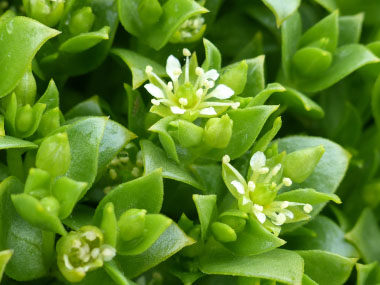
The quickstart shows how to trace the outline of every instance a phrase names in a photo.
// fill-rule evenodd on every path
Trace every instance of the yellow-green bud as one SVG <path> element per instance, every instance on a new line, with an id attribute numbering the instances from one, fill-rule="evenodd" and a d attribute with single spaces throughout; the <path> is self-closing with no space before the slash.
<path id="1" fill-rule="evenodd" d="M 41 144 L 36 157 L 36 166 L 41 169 L 45 170 L 51 174 L 54 177 L 62 175 L 66 173 L 70 166 L 71 159 L 70 148 L 67 133 L 59 133 L 45 139 Z"/>
<path id="2" fill-rule="evenodd" d="M 211 230 L 216 240 L 220 241 L 221 242 L 231 242 L 236 241 L 237 237 L 236 233 L 229 225 L 219 222 L 214 222 L 211 226 Z"/>
<path id="3" fill-rule="evenodd" d="M 63 14 L 64 10 L 65 0 L 54 0 L 56 1 L 48 0 L 23 0 L 23 4 L 25 9 L 26 14 L 30 17 L 35 19 L 48 26 L 52 27 L 58 24 Z"/>
<path id="4" fill-rule="evenodd" d="M 27 132 L 33 125 L 34 121 L 34 113 L 32 107 L 28 104 L 19 109 L 17 112 L 16 121 L 16 128 L 18 132 L 23 133 Z"/>
<path id="5" fill-rule="evenodd" d="M 277 190 L 270 184 L 257 184 L 255 190 L 252 192 L 250 192 L 250 197 L 253 203 L 256 204 L 262 205 L 266 205 L 272 202 L 275 198 L 277 194 Z"/>
<path id="6" fill-rule="evenodd" d="M 56 198 L 52 196 L 47 196 L 49 197 L 42 198 L 40 201 L 41 205 L 43 206 L 45 210 L 51 214 L 58 216 L 60 208 L 60 204 Z"/>
<path id="7" fill-rule="evenodd" d="M 204 140 L 207 145 L 214 148 L 223 148 L 227 147 L 231 139 L 232 133 L 233 122 L 227 114 L 219 118 L 212 118 L 208 120 L 205 127 L 204 136 Z"/>
<path id="8" fill-rule="evenodd" d="M 33 105 L 34 104 L 37 90 L 36 82 L 32 72 L 30 68 L 24 73 L 24 75 L 23 76 L 14 90 L 14 91 L 16 95 L 18 106 L 23 106 L 27 104 Z"/>
<path id="9" fill-rule="evenodd" d="M 332 54 L 328 51 L 319 48 L 313 47 L 306 47 L 301 49 L 296 52 L 293 58 L 293 63 L 298 73 L 306 77 L 314 77 L 319 75 L 326 71 L 330 66 L 332 62 Z"/>
<path id="10" fill-rule="evenodd" d="M 87 32 L 91 31 L 93 24 L 95 20 L 95 15 L 94 15 L 91 7 L 87 6 L 86 6 L 74 12 L 71 18 L 69 25 L 69 29 L 71 33 L 71 34 L 76 35 L 83 33 L 87 33 Z"/>
<path id="11" fill-rule="evenodd" d="M 39 135 L 43 137 L 47 136 L 49 133 L 56 129 L 60 127 L 60 111 L 58 107 L 56 107 L 44 113 L 42 117 L 37 131 Z"/>
<path id="12" fill-rule="evenodd" d="M 139 237 L 143 234 L 145 227 L 145 218 L 147 211 L 143 209 L 130 209 L 121 215 L 121 216 L 118 222 L 119 230 L 119 234 L 121 238 L 125 241 L 129 241 Z"/>

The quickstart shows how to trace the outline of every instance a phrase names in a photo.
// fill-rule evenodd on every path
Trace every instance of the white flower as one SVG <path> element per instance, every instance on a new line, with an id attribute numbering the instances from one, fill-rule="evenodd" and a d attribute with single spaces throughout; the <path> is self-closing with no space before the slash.
<path id="1" fill-rule="evenodd" d="M 160 77 L 155 74 L 151 66 L 147 66 L 145 71 L 150 81 L 150 83 L 144 85 L 145 89 L 153 96 L 152 103 L 153 105 L 151 111 L 163 116 L 177 115 L 181 116 L 185 119 L 194 120 L 198 117 L 213 117 L 223 112 L 230 107 L 234 109 L 239 108 L 240 102 L 233 102 L 228 100 L 234 95 L 234 91 L 229 87 L 223 84 L 216 84 L 216 81 L 219 77 L 219 73 L 214 69 L 205 71 L 200 66 L 194 66 L 190 67 L 190 58 L 191 54 L 188 49 L 184 49 L 183 54 L 185 57 L 185 66 L 182 67 L 179 60 L 172 55 L 168 56 L 166 67 L 166 72 L 172 81 L 167 82 L 163 81 Z"/>

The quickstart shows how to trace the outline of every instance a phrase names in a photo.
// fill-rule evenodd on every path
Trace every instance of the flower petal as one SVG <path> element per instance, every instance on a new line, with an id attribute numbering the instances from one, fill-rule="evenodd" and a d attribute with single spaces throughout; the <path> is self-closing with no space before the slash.
<path id="1" fill-rule="evenodd" d="M 260 151 L 257 151 L 252 157 L 250 161 L 250 165 L 253 171 L 258 171 L 265 166 L 266 162 L 266 157 L 264 153 Z"/>
<path id="2" fill-rule="evenodd" d="M 212 97 L 223 100 L 223 99 L 227 99 L 234 95 L 234 91 L 230 88 L 227 86 L 223 84 L 219 84 L 207 97 L 211 98 Z"/>
<path id="3" fill-rule="evenodd" d="M 231 183 L 236 189 L 238 193 L 243 195 L 245 194 L 245 190 L 243 184 L 236 180 L 233 180 Z"/>
<path id="4" fill-rule="evenodd" d="M 152 96 L 156 98 L 161 99 L 165 98 L 164 92 L 158 87 L 155 85 L 151 83 L 147 83 L 149 84 L 145 84 L 144 87 Z"/>
<path id="5" fill-rule="evenodd" d="M 263 224 L 266 220 L 266 215 L 264 213 L 257 211 L 254 212 L 254 213 L 257 218 L 259 221 L 259 222 Z"/>
<path id="6" fill-rule="evenodd" d="M 179 60 L 175 57 L 172 55 L 170 55 L 167 60 L 166 68 L 166 72 L 173 81 L 177 80 L 178 76 L 175 76 L 174 74 L 174 70 L 179 69 L 181 69 L 181 65 Z"/>
<path id="7" fill-rule="evenodd" d="M 200 114 L 203 115 L 217 115 L 217 114 L 214 108 L 212 107 L 208 107 L 210 108 L 205 108 L 200 111 Z"/>
<path id="8" fill-rule="evenodd" d="M 203 76 L 204 81 L 205 80 L 212 79 L 214 81 L 218 79 L 219 77 L 219 73 L 214 69 L 210 69 L 212 70 L 208 70 Z"/>
<path id="9" fill-rule="evenodd" d="M 183 114 L 187 111 L 186 110 L 181 108 L 177 106 L 174 106 L 170 107 L 170 108 L 173 114 Z"/>

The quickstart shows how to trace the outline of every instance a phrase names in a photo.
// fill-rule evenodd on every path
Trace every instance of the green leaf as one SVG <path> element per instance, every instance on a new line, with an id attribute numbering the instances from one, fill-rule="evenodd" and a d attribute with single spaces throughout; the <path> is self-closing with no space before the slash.
<path id="1" fill-rule="evenodd" d="M 341 46 L 345 45 L 350 44 L 358 43 L 360 39 L 364 17 L 364 13 L 360 13 L 355 15 L 349 16 L 344 16 L 339 18 L 339 41 L 338 45 Z"/>
<path id="2" fill-rule="evenodd" d="M 252 99 L 247 106 L 248 107 L 263 105 L 265 104 L 265 103 L 273 93 L 282 92 L 286 91 L 286 90 L 281 84 L 277 83 L 270 83 L 266 88 L 259 93 Z"/>
<path id="3" fill-rule="evenodd" d="M 174 161 L 169 159 L 166 155 L 163 150 L 156 146 L 150 141 L 146 140 L 141 140 L 140 142 L 143 155 L 144 165 L 144 170 L 147 175 L 159 168 L 162 168 L 162 173 L 163 177 L 179 181 L 190 185 L 202 190 L 204 189 L 204 186 L 199 183 L 192 175 L 189 171 L 183 168 Z"/>
<path id="4" fill-rule="evenodd" d="M 337 195 L 330 193 L 324 193 L 318 192 L 313 189 L 298 189 L 290 191 L 278 195 L 275 200 L 284 201 L 289 201 L 301 203 L 317 204 L 322 203 L 328 201 L 333 201 L 338 204 L 342 203 L 340 199 Z"/>
<path id="5" fill-rule="evenodd" d="M 158 214 L 151 214 L 146 216 L 144 233 L 142 237 L 140 237 L 135 240 L 125 241 L 121 238 L 118 239 L 117 244 L 117 250 L 118 254 L 131 256 L 138 255 L 144 252 L 153 245 L 156 240 L 162 235 L 171 224 L 172 220 L 162 215 Z"/>
<path id="6" fill-rule="evenodd" d="M 324 117 L 324 112 L 322 108 L 314 101 L 300 92 L 295 89 L 286 86 L 286 91 L 282 93 L 276 94 L 273 95 L 274 100 L 282 105 L 286 105 L 292 113 L 300 114 L 313 119 L 320 119 Z"/>
<path id="7" fill-rule="evenodd" d="M 158 63 L 133 51 L 128 50 L 124 49 L 114 48 L 110 52 L 111 54 L 119 57 L 128 67 L 132 73 L 132 83 L 133 89 L 140 87 L 148 78 L 145 72 L 145 68 L 149 65 L 153 67 L 153 70 L 158 76 L 163 77 L 167 76 L 166 73 L 165 68 Z"/>
<path id="8" fill-rule="evenodd" d="M 96 224 L 100 224 L 104 206 L 111 201 L 114 205 L 116 217 L 119 218 L 126 210 L 134 208 L 139 209 L 146 209 L 150 213 L 159 213 L 163 202 L 163 184 L 161 170 L 158 169 L 147 175 L 131 181 L 121 184 L 112 190 L 108 195 L 103 198 L 96 209 L 94 220 Z"/>
<path id="9" fill-rule="evenodd" d="M 215 149 L 210 151 L 207 155 L 210 159 L 217 160 L 221 160 L 224 155 L 229 155 L 232 160 L 239 157 L 247 151 L 252 145 L 255 141 L 265 123 L 271 114 L 276 110 L 277 110 L 278 106 L 269 106 L 259 106 L 242 109 L 232 110 L 228 112 L 228 116 L 229 115 L 233 122 L 232 136 L 229 145 L 224 149 Z"/>
<path id="10" fill-rule="evenodd" d="M 97 173 L 98 165 L 100 143 L 102 141 L 107 122 L 107 118 L 101 117 L 91 117 L 79 120 L 67 127 L 66 131 L 68 135 L 71 155 L 71 160 L 70 167 L 66 174 L 70 178 L 77 181 L 88 182 L 88 189 L 94 181 Z"/>
<path id="11" fill-rule="evenodd" d="M 80 117 L 93 116 L 103 116 L 105 115 L 103 111 L 100 102 L 100 98 L 96 95 L 92 97 L 79 103 L 72 108 L 65 114 L 65 118 L 68 120 L 73 119 Z"/>
<path id="12" fill-rule="evenodd" d="M 13 250 L 4 250 L 0 252 L 0 281 L 2 280 L 3 274 L 6 266 L 12 256 L 13 252 Z"/>
<path id="13" fill-rule="evenodd" d="M 260 278 L 267 279 L 287 284 L 300 285 L 301 283 L 303 272 L 303 260 L 297 253 L 285 250 L 277 249 L 259 255 L 241 256 L 235 255 L 220 246 L 220 245 L 214 244 L 200 257 L 200 270 L 204 273 L 209 274 L 228 275 Z"/>
<path id="14" fill-rule="evenodd" d="M 336 0 L 313 0 L 317 3 L 323 7 L 329 12 L 332 12 L 338 9 L 338 4 L 337 6 Z"/>
<path id="15" fill-rule="evenodd" d="M 202 68 L 205 70 L 216 69 L 218 72 L 221 68 L 222 60 L 220 51 L 218 49 L 215 45 L 208 40 L 204 38 L 203 42 L 205 49 L 205 60 L 202 65 Z"/>
<path id="16" fill-rule="evenodd" d="M 148 270 L 167 259 L 176 253 L 184 247 L 189 246 L 195 242 L 190 238 L 173 222 L 160 237 L 155 242 L 150 248 L 141 254 L 133 256 L 118 256 L 115 258 L 116 262 L 119 262 L 124 272 L 129 278 L 133 278 Z"/>
<path id="17" fill-rule="evenodd" d="M 338 41 L 339 29 L 338 14 L 338 10 L 329 15 L 324 18 L 313 26 L 303 34 L 300 40 L 300 47 L 313 46 L 317 42 L 322 41 L 320 47 L 328 51 L 333 53 L 337 47 Z"/>
<path id="18" fill-rule="evenodd" d="M 376 123 L 378 128 L 380 129 L 380 75 L 379 75 L 374 85 L 372 92 L 372 98 L 371 102 L 372 112 Z"/>
<path id="19" fill-rule="evenodd" d="M 346 234 L 346 238 L 356 246 L 365 262 L 370 263 L 374 261 L 380 261 L 380 249 L 378 245 L 380 241 L 380 229 L 376 218 L 372 211 L 368 207 L 362 211 L 362 212 L 354 227 L 351 231 Z"/>
<path id="20" fill-rule="evenodd" d="M 55 83 L 53 79 L 52 78 L 49 82 L 49 84 L 45 92 L 39 99 L 37 102 L 38 103 L 45 104 L 46 106 L 46 111 L 59 107 L 59 92 Z"/>
<path id="21" fill-rule="evenodd" d="M 76 231 L 78 231 L 81 227 L 89 225 L 93 225 L 93 218 L 95 210 L 92 208 L 83 204 L 78 204 L 74 209 L 70 216 L 62 221 L 65 226 L 67 226 Z"/>
<path id="22" fill-rule="evenodd" d="M 378 284 L 380 280 L 380 268 L 377 262 L 372 262 L 374 263 L 367 264 L 365 265 L 357 263 L 356 266 L 357 274 L 357 278 L 356 285 L 363 285 Z"/>
<path id="23" fill-rule="evenodd" d="M 297 251 L 301 256 L 304 260 L 305 264 L 305 274 L 306 274 L 320 285 L 337 285 L 344 284 L 350 275 L 353 267 L 358 259 L 352 258 L 347 258 L 336 254 L 318 250 L 308 250 L 306 251 Z"/>
<path id="24" fill-rule="evenodd" d="M 256 141 L 252 150 L 252 154 L 253 154 L 258 151 L 264 152 L 267 148 L 270 143 L 276 135 L 280 129 L 282 125 L 282 122 L 281 117 L 278 117 L 274 120 L 272 129 L 271 129 L 266 133 L 257 141 Z"/>
<path id="25" fill-rule="evenodd" d="M 14 177 L 9 177 L 0 184 L 0 233 L 0 241 L 1 249 L 13 249 L 14 253 L 5 270 L 6 274 L 13 279 L 19 281 L 26 281 L 42 277 L 48 275 L 49 266 L 52 262 L 52 257 L 49 252 L 53 253 L 54 248 L 49 248 L 44 241 L 44 235 L 41 230 L 31 225 L 19 216 L 16 211 L 11 200 L 11 195 L 22 193 L 23 189 L 23 185 L 19 180 Z"/>
<path id="26" fill-rule="evenodd" d="M 334 193 L 342 180 L 346 172 L 351 155 L 338 145 L 326 139 L 316 137 L 296 136 L 292 136 L 278 140 L 279 152 L 286 150 L 287 154 L 288 153 L 305 148 L 323 145 L 325 152 L 312 174 L 301 184 L 293 183 L 289 190 L 301 188 L 312 188 L 319 192 L 330 194 Z M 313 206 L 314 210 L 310 215 L 314 216 L 323 208 L 324 204 L 322 204 Z M 287 230 L 294 228 L 300 225 L 300 223 L 296 223 L 298 224 L 286 225 Z"/>
<path id="27" fill-rule="evenodd" d="M 267 7 L 273 12 L 276 18 L 276 22 L 278 27 L 282 24 L 284 20 L 285 20 L 290 16 L 297 10 L 300 5 L 301 0 L 292 0 L 284 2 L 285 1 L 279 0 L 262 0 Z"/>
<path id="28" fill-rule="evenodd" d="M 33 58 L 37 52 L 46 41 L 53 37 L 57 36 L 59 32 L 29 18 L 23 17 L 11 17 L 0 23 L 0 60 L 1 64 L 0 68 L 0 72 L 3 76 L 0 80 L 0 97 L 4 97 L 14 89 L 19 81 L 23 76 L 27 69 L 31 64 Z"/>
<path id="29" fill-rule="evenodd" d="M 138 11 L 139 1 L 135 0 L 120 0 L 118 3 L 119 17 L 122 24 L 128 32 L 138 37 L 142 40 L 147 43 L 153 48 L 157 50 L 161 49 L 169 40 L 174 33 L 185 21 L 191 17 L 202 13 L 206 13 L 208 10 L 199 5 L 197 2 L 189 0 L 170 0 L 165 2 L 162 6 L 162 14 L 158 20 L 158 22 L 151 25 L 144 23 L 144 19 L 141 18 Z"/>
<path id="30" fill-rule="evenodd" d="M 71 53 L 79 53 L 91 48 L 98 44 L 102 41 L 104 40 L 108 40 L 109 38 L 110 26 L 106 26 L 97 31 L 87 33 L 83 33 L 73 37 L 69 39 L 63 43 L 62 44 L 59 49 L 61 51 Z"/>
<path id="31" fill-rule="evenodd" d="M 209 228 L 212 222 L 212 221 L 216 219 L 217 211 L 216 200 L 217 202 L 217 196 L 215 195 L 202 195 L 194 194 L 193 199 L 197 209 L 199 219 L 201 226 L 201 230 L 202 240 L 206 240 L 208 236 L 209 232 Z"/>
<path id="32" fill-rule="evenodd" d="M 351 44 L 340 47 L 335 51 L 332 64 L 329 69 L 320 76 L 311 81 L 311 80 L 302 79 L 298 78 L 297 85 L 300 90 L 307 92 L 315 92 L 320 91 L 329 87 L 344 78 L 348 75 L 354 71 L 367 64 L 379 62 L 379 58 L 376 57 L 370 50 L 363 46 L 358 44 Z"/>
<path id="33" fill-rule="evenodd" d="M 112 120 L 108 120 L 104 132 L 103 137 L 100 143 L 99 149 L 98 166 L 98 173 L 103 171 L 111 160 L 124 148 L 127 143 L 136 138 L 136 135 L 131 132 L 127 129 L 118 123 Z"/>
<path id="34" fill-rule="evenodd" d="M 298 229 L 306 229 L 313 232 L 313 235 L 301 234 L 296 231 L 286 236 L 287 246 L 288 249 L 308 250 L 322 250 L 348 257 L 358 257 L 358 254 L 355 248 L 345 240 L 345 232 L 336 224 L 330 219 L 321 215 L 319 215 L 302 228 Z"/>
<path id="35" fill-rule="evenodd" d="M 37 145 L 31 142 L 19 139 L 14 137 L 8 136 L 0 136 L 0 149 L 12 149 L 19 148 L 30 149 L 34 149 L 38 147 Z"/>
<path id="36" fill-rule="evenodd" d="M 239 96 L 243 97 L 253 97 L 257 95 L 259 93 L 264 90 L 265 85 L 264 68 L 264 62 L 265 58 L 264 54 L 259 56 L 251 59 L 247 59 L 246 62 L 248 66 L 247 73 L 247 81 L 245 85 L 245 87 L 241 95 Z"/>
<path id="37" fill-rule="evenodd" d="M 255 255 L 270 251 L 285 244 L 285 241 L 275 236 L 262 226 L 255 218 L 249 217 L 244 231 L 237 234 L 237 240 L 233 242 L 223 243 L 223 246 L 227 248 L 238 255 L 242 255 L 246 256 L 251 255 Z"/>

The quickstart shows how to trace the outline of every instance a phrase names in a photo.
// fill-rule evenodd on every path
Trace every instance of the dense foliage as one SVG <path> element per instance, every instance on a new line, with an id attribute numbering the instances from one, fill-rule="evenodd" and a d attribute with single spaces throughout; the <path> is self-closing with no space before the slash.
<path id="1" fill-rule="evenodd" d="M 262 284 L 336 285 L 341 284 L 380 285 L 380 20 L 380 2 L 376 0 L 50 0 L 0 0 L 0 279 L 3 284 L 116 284 L 120 285 L 215 284 L 257 285 Z"/>

